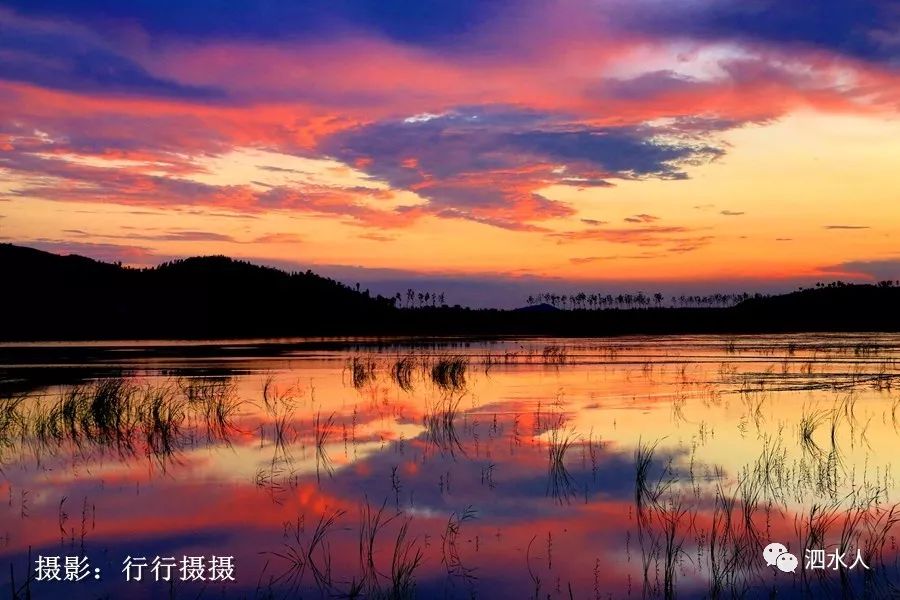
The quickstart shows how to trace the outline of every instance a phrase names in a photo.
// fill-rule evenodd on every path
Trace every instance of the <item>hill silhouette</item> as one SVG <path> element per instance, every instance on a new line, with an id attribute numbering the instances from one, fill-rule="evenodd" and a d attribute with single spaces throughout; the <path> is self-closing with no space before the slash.
<path id="1" fill-rule="evenodd" d="M 718 308 L 651 307 L 564 310 L 543 304 L 517 310 L 481 310 L 443 306 L 396 308 L 395 300 L 373 295 L 310 272 L 290 273 L 220 256 L 197 257 L 169 262 L 153 268 L 135 269 L 73 255 L 63 256 L 10 244 L 0 244 L 0 278 L 4 290 L 0 297 L 0 312 L 3 316 L 0 340 L 94 339 L 176 339 L 301 336 L 306 335 L 602 335 L 692 333 L 750 333 L 816 331 L 900 331 L 900 288 L 887 281 L 877 285 L 832 284 L 776 296 L 752 296 L 735 306 Z"/>
<path id="2" fill-rule="evenodd" d="M 295 333 L 347 333 L 393 309 L 392 301 L 367 294 L 310 272 L 290 273 L 220 256 L 197 257 L 169 262 L 154 268 L 134 269 L 73 255 L 61 256 L 25 247 L 0 244 L 0 277 L 6 291 L 0 296 L 0 307 L 5 321 L 0 337 L 7 339 L 186 338 L 210 337 L 277 336 Z"/>

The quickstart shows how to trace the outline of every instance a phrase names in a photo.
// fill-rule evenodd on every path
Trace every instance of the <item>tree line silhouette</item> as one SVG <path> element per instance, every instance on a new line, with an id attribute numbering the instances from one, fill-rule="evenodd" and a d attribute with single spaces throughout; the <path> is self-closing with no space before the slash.
<path id="1" fill-rule="evenodd" d="M 719 292 L 701 295 L 666 295 L 661 292 L 648 293 L 638 291 L 631 293 L 600 293 L 576 292 L 570 293 L 544 292 L 528 295 L 524 302 L 530 307 L 548 305 L 561 310 L 641 309 L 650 308 L 724 308 L 736 306 L 751 299 L 756 300 L 771 298 L 773 294 L 744 292 L 728 293 Z M 408 288 L 405 293 L 397 293 L 390 299 L 396 308 L 418 309 L 448 307 L 444 292 L 422 291 Z M 834 289 L 854 285 L 839 281 L 832 282 L 818 282 L 811 288 L 799 287 L 798 292 L 810 289 Z M 874 285 L 881 288 L 900 286 L 900 280 L 883 280 Z"/>
<path id="2" fill-rule="evenodd" d="M 405 293 L 405 303 L 404 300 L 404 295 L 398 292 L 392 297 L 393 304 L 397 308 L 429 308 L 446 307 L 445 293 L 441 292 L 426 291 L 424 292 L 408 288 Z"/>
<path id="3" fill-rule="evenodd" d="M 547 292 L 527 296 L 526 303 L 530 306 L 545 304 L 561 309 L 583 310 L 622 309 L 677 307 L 691 307 L 704 308 L 733 306 L 751 298 L 764 298 L 765 294 L 733 293 L 715 293 L 707 295 L 691 295 L 667 296 L 660 292 L 650 294 L 640 291 L 633 293 L 606 294 L 581 292 L 566 294 Z"/>
<path id="4" fill-rule="evenodd" d="M 0 278 L 7 293 L 0 295 L 0 340 L 70 339 L 160 339 L 362 335 L 591 335 L 806 331 L 900 331 L 900 281 L 886 280 L 876 284 L 822 283 L 783 295 L 728 293 L 675 296 L 656 293 L 544 292 L 531 295 L 521 310 L 479 309 L 448 305 L 444 292 L 408 290 L 386 298 L 309 272 L 290 273 L 220 256 L 187 258 L 140 270 L 72 255 L 62 256 L 9 244 L 0 244 Z"/>
<path id="5" fill-rule="evenodd" d="M 734 306 L 751 299 L 757 300 L 772 297 L 772 294 L 742 292 L 738 293 L 714 293 L 703 295 L 675 295 L 667 296 L 660 292 L 650 294 L 642 291 L 632 293 L 607 294 L 581 292 L 566 294 L 560 294 L 553 292 L 546 292 L 530 295 L 526 299 L 526 305 L 531 306 L 546 304 L 558 309 L 583 310 L 659 308 L 722 308 Z M 832 282 L 818 282 L 811 288 L 799 287 L 798 292 L 813 289 L 835 289 L 855 285 L 839 281 Z M 889 288 L 900 285 L 900 280 L 883 280 L 874 285 L 880 288 Z"/>

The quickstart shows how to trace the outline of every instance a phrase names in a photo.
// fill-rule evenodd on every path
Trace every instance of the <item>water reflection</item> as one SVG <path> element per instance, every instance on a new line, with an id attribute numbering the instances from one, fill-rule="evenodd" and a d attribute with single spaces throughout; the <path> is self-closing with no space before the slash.
<path id="1" fill-rule="evenodd" d="M 662 339 L 447 341 L 418 345 L 407 340 L 305 341 L 261 345 L 62 348 L 40 348 L 37 355 L 5 346 L 0 414 L 1 495 L 0 559 L 11 568 L 13 597 L 196 597 L 200 594 L 239 598 L 326 597 L 385 598 L 428 597 L 599 598 L 656 597 L 891 597 L 898 577 L 896 488 L 890 451 L 897 446 L 899 336 L 805 335 L 736 337 L 694 336 Z M 236 582 L 125 582 L 121 564 L 126 556 L 201 556 L 234 555 Z M 88 556 L 103 577 L 77 583 L 28 581 L 30 555 Z M 793 574 L 766 565 L 761 549 L 772 541 L 784 543 L 801 563 Z M 848 566 L 859 553 L 868 567 L 807 569 L 807 549 L 844 554 Z"/>

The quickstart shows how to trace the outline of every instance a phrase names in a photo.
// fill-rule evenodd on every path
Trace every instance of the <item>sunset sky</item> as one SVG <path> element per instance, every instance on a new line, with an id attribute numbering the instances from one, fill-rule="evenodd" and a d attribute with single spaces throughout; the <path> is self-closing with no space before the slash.
<path id="1" fill-rule="evenodd" d="M 309 269 L 390 295 L 409 286 L 446 292 L 448 301 L 475 305 L 520 306 L 529 293 L 550 290 L 690 292 L 780 290 L 818 281 L 900 279 L 900 4 L 892 0 L 701 0 L 439 1 L 139 0 L 22 0 L 0 3 L 0 237 L 3 241 L 141 266 L 199 254 L 223 254 L 292 269 Z"/>

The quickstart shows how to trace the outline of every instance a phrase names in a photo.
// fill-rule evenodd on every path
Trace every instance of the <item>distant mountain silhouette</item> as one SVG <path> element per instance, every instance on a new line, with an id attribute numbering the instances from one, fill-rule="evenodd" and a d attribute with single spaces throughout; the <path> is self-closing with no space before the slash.
<path id="1" fill-rule="evenodd" d="M 541 303 L 512 309 L 516 312 L 534 313 L 549 312 L 555 312 L 560 310 L 559 308 L 547 303 Z"/>
<path id="2" fill-rule="evenodd" d="M 563 310 L 544 303 L 515 310 L 476 310 L 458 307 L 395 308 L 394 299 L 374 296 L 312 273 L 290 273 L 220 256 L 188 258 L 145 269 L 130 268 L 77 256 L 63 256 L 10 244 L 0 244 L 0 324 L 0 340 L 76 339 L 128 339 L 274 337 L 310 335 L 598 335 L 696 333 L 740 333 L 818 331 L 900 331 L 900 288 L 885 282 L 880 285 L 832 284 L 778 296 L 752 297 L 731 308 L 679 308 L 653 307 L 635 309 Z"/>

